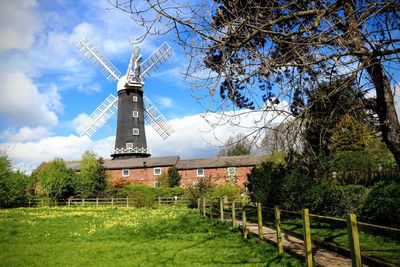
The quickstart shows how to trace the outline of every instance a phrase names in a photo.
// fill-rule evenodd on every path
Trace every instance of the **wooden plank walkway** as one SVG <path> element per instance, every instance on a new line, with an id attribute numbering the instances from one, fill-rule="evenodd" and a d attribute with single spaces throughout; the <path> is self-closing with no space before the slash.
<path id="1" fill-rule="evenodd" d="M 313 256 L 314 264 L 321 266 L 332 267 L 330 266 L 338 267 L 336 266 L 344 267 L 351 266 L 351 259 L 321 247 L 313 244 Z M 283 247 L 285 251 L 291 254 L 295 254 L 300 257 L 304 258 L 304 242 L 300 239 L 286 233 L 282 232 Z M 264 226 L 263 227 L 263 239 L 267 242 L 276 245 L 276 232 L 274 229 Z M 250 234 L 258 237 L 258 224 L 247 222 L 247 228 Z M 236 224 L 242 227 L 242 221 L 236 218 Z M 230 221 L 229 219 L 226 221 Z"/>

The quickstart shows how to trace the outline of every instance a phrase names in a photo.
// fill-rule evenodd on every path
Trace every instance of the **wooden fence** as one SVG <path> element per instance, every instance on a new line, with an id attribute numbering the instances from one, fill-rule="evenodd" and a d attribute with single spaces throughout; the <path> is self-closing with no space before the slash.
<path id="1" fill-rule="evenodd" d="M 270 225 L 275 229 L 277 237 L 277 246 L 279 254 L 283 254 L 281 217 L 283 213 L 288 218 L 302 218 L 303 236 L 290 231 L 285 230 L 286 233 L 292 234 L 304 241 L 305 261 L 307 266 L 313 266 L 312 247 L 312 242 L 349 257 L 351 256 L 352 266 L 362 266 L 362 262 L 372 266 L 395 266 L 388 263 L 362 255 L 361 253 L 359 237 L 359 230 L 386 237 L 400 241 L 400 229 L 359 222 L 357 222 L 355 214 L 348 214 L 345 219 L 317 215 L 309 213 L 308 209 L 304 209 L 300 212 L 294 211 L 283 210 L 278 207 L 270 208 L 262 207 L 260 203 L 251 203 L 246 199 L 207 199 L 203 198 L 197 200 L 197 209 L 204 217 L 209 216 L 212 220 L 216 219 L 223 221 L 229 218 L 233 226 L 237 227 L 237 220 L 239 217 L 242 221 L 241 225 L 242 233 L 244 238 L 248 238 L 248 232 L 247 225 L 249 221 L 249 213 L 250 209 L 254 209 L 255 219 L 258 225 L 258 235 L 261 241 L 263 237 L 263 214 L 272 213 L 273 218 Z M 346 248 L 331 245 L 311 238 L 311 232 L 310 221 L 314 221 L 327 223 L 335 227 L 341 227 L 347 229 L 350 250 Z"/>
<path id="2" fill-rule="evenodd" d="M 79 206 L 112 207 L 142 207 L 157 204 L 162 205 L 181 204 L 188 205 L 192 202 L 189 198 L 177 197 L 158 197 L 153 200 L 144 200 L 133 198 L 116 198 L 112 197 L 110 198 L 71 198 L 59 200 L 60 199 L 40 198 L 32 199 L 27 202 L 27 206 L 31 207 L 58 206 Z"/>

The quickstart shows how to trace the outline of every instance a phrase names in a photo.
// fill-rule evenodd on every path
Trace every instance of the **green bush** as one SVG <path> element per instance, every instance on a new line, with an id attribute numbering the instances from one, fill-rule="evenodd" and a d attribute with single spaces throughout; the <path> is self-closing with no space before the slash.
<path id="1" fill-rule="evenodd" d="M 252 201 L 260 202 L 265 206 L 272 206 L 280 204 L 281 196 L 281 189 L 283 181 L 287 173 L 286 168 L 281 163 L 276 164 L 271 162 L 263 162 L 258 166 L 254 167 L 248 177 L 247 187 L 250 193 Z"/>
<path id="2" fill-rule="evenodd" d="M 361 219 L 371 223 L 390 226 L 395 227 L 400 227 L 400 200 L 399 196 L 400 188 L 400 184 L 396 182 L 377 182 L 371 189 L 367 196 L 365 203 L 364 208 L 361 214 Z"/>
<path id="3" fill-rule="evenodd" d="M 226 183 L 222 185 L 218 185 L 209 189 L 205 194 L 207 198 L 210 198 L 217 199 L 225 197 L 232 198 L 236 198 L 240 196 L 240 190 L 237 186 L 227 183 Z"/>
<path id="4" fill-rule="evenodd" d="M 340 186 L 327 181 L 326 181 L 314 186 L 311 190 L 311 195 L 310 208 L 312 212 L 317 214 L 342 217 L 349 213 L 357 212 L 362 209 L 363 204 L 365 199 L 367 190 L 364 186 L 358 185 L 352 185 Z"/>
<path id="5" fill-rule="evenodd" d="M 40 196 L 45 196 L 53 198 L 64 199 L 74 195 L 74 185 L 78 179 L 77 176 L 73 170 L 67 168 L 63 160 L 61 159 L 55 159 L 48 163 L 36 173 L 34 174 L 34 178 L 37 182 L 36 190 L 36 194 Z"/>
<path id="6" fill-rule="evenodd" d="M 153 188 L 143 184 L 129 184 L 131 185 L 126 185 L 121 191 L 121 195 L 119 196 L 127 197 L 129 198 L 131 203 L 136 207 L 149 207 L 155 204 L 156 192 Z"/>
<path id="7" fill-rule="evenodd" d="M 157 188 L 154 188 L 154 190 L 157 198 L 158 197 L 170 197 L 179 196 L 183 195 L 185 191 L 183 188 L 178 187 L 166 188 L 161 187 Z"/>
<path id="8" fill-rule="evenodd" d="M 280 206 L 285 209 L 292 210 L 296 210 L 294 211 L 300 210 L 309 205 L 310 201 L 310 189 L 314 186 L 314 182 L 310 175 L 304 173 L 299 171 L 292 171 L 286 175 L 284 179 L 281 188 L 281 201 Z"/>

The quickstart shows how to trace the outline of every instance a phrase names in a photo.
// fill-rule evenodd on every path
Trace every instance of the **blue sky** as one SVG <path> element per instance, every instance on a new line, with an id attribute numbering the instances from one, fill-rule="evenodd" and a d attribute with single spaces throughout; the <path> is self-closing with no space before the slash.
<path id="1" fill-rule="evenodd" d="M 42 162 L 58 157 L 68 160 L 79 159 L 86 149 L 92 150 L 107 159 L 114 147 L 116 115 L 92 138 L 77 136 L 73 129 L 89 114 L 110 94 L 116 95 L 116 83 L 110 83 L 86 60 L 75 50 L 74 45 L 86 36 L 124 75 L 133 49 L 128 40 L 140 36 L 141 30 L 132 23 L 128 14 L 111 8 L 106 1 L 20 0 L 1 0 L 0 5 L 0 60 L 2 87 L 0 91 L 0 149 L 10 157 L 16 167 L 28 172 Z M 176 133 L 164 142 L 151 128 L 146 127 L 147 141 L 153 156 L 176 155 L 186 158 L 215 156 L 218 152 L 220 147 L 230 135 L 252 132 L 265 118 L 260 117 L 261 113 L 242 115 L 238 120 L 231 123 L 223 123 L 217 128 L 203 120 L 205 109 L 194 100 L 189 83 L 184 81 L 182 74 L 186 69 L 188 60 L 174 42 L 166 37 L 149 37 L 141 45 L 143 59 L 165 41 L 169 41 L 173 49 L 173 56 L 145 83 L 145 93 L 169 120 Z M 216 115 L 207 116 L 207 120 L 212 122 L 221 119 Z M 231 124 L 239 124 L 245 127 L 236 127 Z"/>

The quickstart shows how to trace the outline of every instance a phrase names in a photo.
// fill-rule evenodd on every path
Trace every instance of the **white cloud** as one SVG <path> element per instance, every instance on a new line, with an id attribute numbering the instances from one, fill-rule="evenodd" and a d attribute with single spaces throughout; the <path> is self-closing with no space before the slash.
<path id="1" fill-rule="evenodd" d="M 173 101 L 172 99 L 168 97 L 164 97 L 158 96 L 159 97 L 155 97 L 157 98 L 155 99 L 157 103 L 161 105 L 161 106 L 166 108 L 170 108 L 174 106 Z"/>
<path id="2" fill-rule="evenodd" d="M 89 118 L 89 115 L 85 113 L 81 113 L 75 117 L 72 121 L 66 123 L 67 126 L 73 129 L 74 129 L 78 128 L 81 124 Z"/>
<path id="3" fill-rule="evenodd" d="M 36 126 L 40 125 L 53 126 L 57 124 L 58 120 L 57 116 L 54 111 L 59 111 L 61 108 L 61 100 L 56 87 L 52 87 L 47 94 L 39 92 L 33 81 L 24 74 L 19 72 L 15 73 L 8 73 L 0 74 L 0 79 L 3 84 L 2 88 L 0 91 L 0 117 L 2 117 L 11 125 Z"/>
<path id="4" fill-rule="evenodd" d="M 0 150 L 5 150 L 7 154 L 17 167 L 27 172 L 30 172 L 38 166 L 42 161 L 49 161 L 57 157 L 66 160 L 76 160 L 81 158 L 82 153 L 86 150 L 92 150 L 104 157 L 108 157 L 113 147 L 114 139 L 113 137 L 108 138 L 97 141 L 93 141 L 86 137 L 78 137 L 74 135 L 67 136 L 59 136 L 47 137 L 34 142 L 13 142 L 6 144 L 0 144 Z"/>
<path id="5" fill-rule="evenodd" d="M 40 23 L 37 15 L 35 12 L 35 8 L 37 4 L 35 0 L 2 0 L 0 3 L 0 23 L 1 27 L 0 36 L 0 53 L 5 52 L 11 49 L 20 49 L 24 50 L 28 49 L 32 46 L 35 39 L 35 34 L 40 28 Z"/>
<path id="6" fill-rule="evenodd" d="M 30 141 L 39 140 L 45 137 L 47 137 L 52 133 L 45 127 L 40 126 L 32 128 L 28 127 L 24 127 L 20 128 L 17 132 L 15 129 L 10 128 L 0 133 L 0 140 L 3 139 L 7 142 L 25 142 Z"/>

